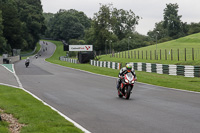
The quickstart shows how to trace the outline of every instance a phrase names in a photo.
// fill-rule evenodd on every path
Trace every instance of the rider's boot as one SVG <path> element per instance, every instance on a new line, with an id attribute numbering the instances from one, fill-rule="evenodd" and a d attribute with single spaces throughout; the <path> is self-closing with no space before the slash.
<path id="1" fill-rule="evenodd" d="M 117 90 L 120 90 L 121 92 L 121 87 L 120 86 L 121 82 L 119 81 L 117 85 Z"/>

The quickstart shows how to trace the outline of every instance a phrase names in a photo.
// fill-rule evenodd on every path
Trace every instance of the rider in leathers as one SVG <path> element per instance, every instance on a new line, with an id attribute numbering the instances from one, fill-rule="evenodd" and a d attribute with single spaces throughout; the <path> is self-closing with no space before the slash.
<path id="1" fill-rule="evenodd" d="M 30 60 L 28 56 L 27 59 L 25 61 L 25 65 L 28 64 L 29 65 L 30 64 Z"/>
<path id="2" fill-rule="evenodd" d="M 119 74 L 118 78 L 119 76 L 118 80 L 117 89 L 121 88 L 120 87 L 121 82 L 123 77 L 126 73 L 131 72 L 134 76 L 134 77 L 137 81 L 137 78 L 134 70 L 131 64 L 127 64 L 125 68 L 124 66 L 120 71 Z"/>

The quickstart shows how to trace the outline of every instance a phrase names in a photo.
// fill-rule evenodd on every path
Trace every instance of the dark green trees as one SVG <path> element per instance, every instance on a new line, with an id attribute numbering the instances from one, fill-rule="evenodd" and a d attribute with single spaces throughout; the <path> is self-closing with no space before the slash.
<path id="1" fill-rule="evenodd" d="M 3 25 L 2 12 L 0 9 L 0 54 L 2 54 L 5 50 L 6 52 L 6 41 L 3 35 L 3 27 L 4 29 Z"/>
<path id="2" fill-rule="evenodd" d="M 46 17 L 47 24 L 48 29 L 46 32 L 46 37 L 49 37 L 58 40 L 64 40 L 67 42 L 71 39 L 78 39 L 83 38 L 84 34 L 84 30 L 90 27 L 90 19 L 82 12 L 80 12 L 72 9 L 70 10 L 60 10 L 58 13 L 54 14 L 55 15 L 44 13 L 44 14 Z M 52 18 L 48 18 L 52 15 Z"/>
<path id="3" fill-rule="evenodd" d="M 40 0 L 20 0 L 22 1 L 18 2 L 19 11 L 20 15 L 20 19 L 23 25 L 23 37 L 25 41 L 24 42 L 27 46 L 29 48 L 34 48 L 36 43 L 38 42 L 40 38 L 40 34 L 44 34 L 46 27 L 44 21 L 43 11 L 42 8 Z"/>
<path id="4" fill-rule="evenodd" d="M 2 13 L 1 21 L 2 21 L 0 25 L 2 24 L 2 30 L 0 34 L 0 38 L 5 38 L 6 42 L 6 44 L 1 43 L 0 45 L 6 45 L 7 48 L 6 51 L 9 52 L 13 49 L 33 49 L 40 38 L 40 34 L 44 33 L 45 30 L 44 19 L 42 12 L 42 8 L 40 0 L 0 0 L 0 10 Z M 5 52 L 5 49 L 1 49 L 2 52 Z"/>
<path id="5" fill-rule="evenodd" d="M 127 38 L 135 32 L 135 27 L 138 23 L 139 19 L 139 17 L 134 14 L 131 10 L 129 11 L 128 11 L 121 9 L 118 10 L 118 9 L 112 7 L 112 4 L 107 4 L 109 5 L 101 5 L 100 10 L 96 13 L 95 14 L 93 19 L 91 28 L 90 29 L 86 31 L 86 37 L 85 35 L 86 42 L 91 44 L 95 44 L 94 47 L 97 50 L 101 50 L 110 49 L 114 47 L 114 43 L 116 46 L 118 41 L 118 43 L 120 48 L 123 47 L 119 42 L 126 38 Z"/>
<path id="6" fill-rule="evenodd" d="M 185 36 L 191 34 L 200 32 L 200 26 L 198 23 L 194 23 L 188 24 L 181 21 L 181 15 L 178 15 L 178 8 L 179 8 L 178 4 L 173 4 L 169 3 L 171 4 L 166 4 L 166 9 L 165 7 L 164 12 L 163 21 L 160 22 L 155 24 L 155 27 L 153 31 L 148 32 L 148 36 L 152 38 L 152 39 L 156 41 L 156 38 L 161 42 L 167 41 L 173 39 L 177 39 L 177 38 Z"/>
<path id="7" fill-rule="evenodd" d="M 168 35 L 170 37 L 176 38 L 180 37 L 184 35 L 183 30 L 184 26 L 183 28 L 184 25 L 182 21 L 181 23 L 181 17 L 183 16 L 178 15 L 178 8 L 179 8 L 177 4 L 173 4 L 169 3 L 171 4 L 166 4 L 166 8 L 164 10 L 164 15 L 163 28 L 166 29 L 167 29 Z"/>

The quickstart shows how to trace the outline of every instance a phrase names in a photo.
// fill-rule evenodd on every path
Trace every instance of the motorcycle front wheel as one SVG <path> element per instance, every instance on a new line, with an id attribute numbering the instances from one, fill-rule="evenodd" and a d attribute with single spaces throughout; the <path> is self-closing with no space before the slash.
<path id="1" fill-rule="evenodd" d="M 119 98 L 122 98 L 123 96 L 119 90 L 118 89 L 118 94 Z"/>
<path id="2" fill-rule="evenodd" d="M 131 90 L 131 86 L 127 86 L 125 89 L 125 98 L 128 99 L 130 98 Z"/>

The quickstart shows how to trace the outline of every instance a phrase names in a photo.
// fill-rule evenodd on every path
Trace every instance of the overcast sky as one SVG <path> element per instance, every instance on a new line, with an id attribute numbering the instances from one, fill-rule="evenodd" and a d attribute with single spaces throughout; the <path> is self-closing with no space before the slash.
<path id="1" fill-rule="evenodd" d="M 114 7 L 118 9 L 131 10 L 138 16 L 142 17 L 143 18 L 139 20 L 139 25 L 136 26 L 136 31 L 142 34 L 146 35 L 149 30 L 153 30 L 154 27 L 156 22 L 160 22 L 163 18 L 163 11 L 166 7 L 166 4 L 172 3 L 176 3 L 179 5 L 178 14 L 182 16 L 181 20 L 188 23 L 195 22 L 200 22 L 200 0 L 41 0 L 43 6 L 43 10 L 44 12 L 57 13 L 60 9 L 64 9 L 68 10 L 70 9 L 74 9 L 78 11 L 83 11 L 88 17 L 92 18 L 94 15 L 94 13 L 98 12 L 100 7 L 99 3 L 106 4 L 112 3 Z"/>

